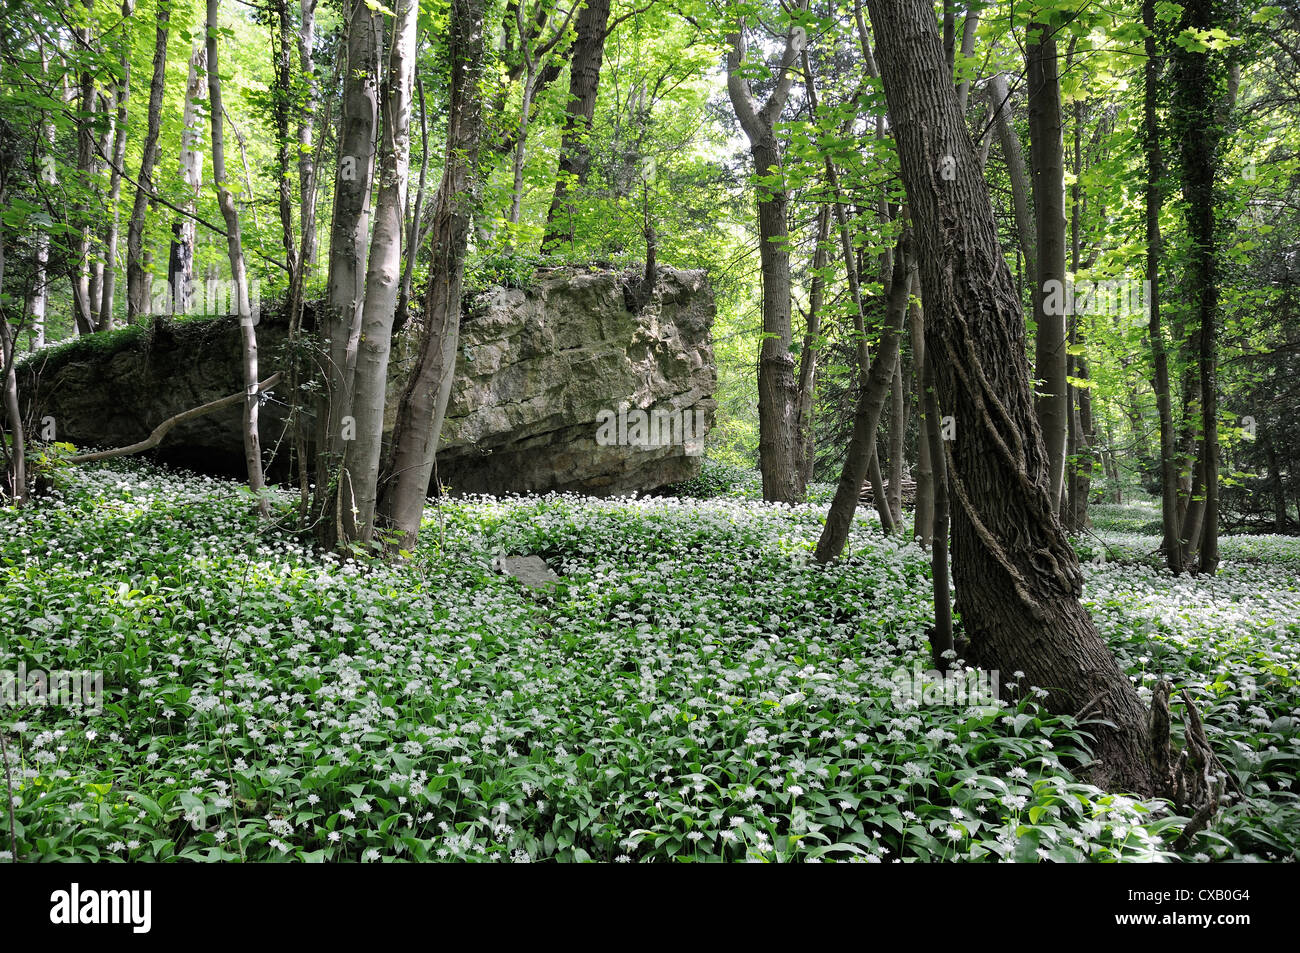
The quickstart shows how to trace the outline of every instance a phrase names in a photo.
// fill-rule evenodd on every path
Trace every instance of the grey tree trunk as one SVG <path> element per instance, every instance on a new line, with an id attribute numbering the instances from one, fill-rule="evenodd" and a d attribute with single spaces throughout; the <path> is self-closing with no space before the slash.
<path id="1" fill-rule="evenodd" d="M 356 441 L 343 466 L 351 490 L 356 536 L 347 538 L 369 545 L 374 539 L 386 391 L 393 322 L 401 277 L 401 254 L 410 154 L 410 124 L 413 90 L 418 0 L 399 0 L 389 49 L 381 116 L 382 135 L 377 166 L 379 183 L 362 314 L 362 335 L 355 368 L 353 413 L 356 423 Z"/>
<path id="2" fill-rule="evenodd" d="M 460 305 L 473 199 L 477 184 L 482 122 L 480 80 L 484 67 L 484 0 L 452 0 L 449 35 L 452 72 L 443 178 L 434 199 L 429 287 L 425 298 L 424 329 L 419 355 L 397 410 L 381 510 L 395 531 L 390 550 L 413 549 L 434 470 L 436 454 L 453 378 L 459 342 Z"/>
<path id="3" fill-rule="evenodd" d="M 206 0 L 207 79 L 209 92 L 213 177 L 217 189 L 218 201 L 227 229 L 227 249 L 241 330 L 242 362 L 245 391 L 243 426 L 244 451 L 250 489 L 259 494 L 258 511 L 264 518 L 270 514 L 268 499 L 261 492 L 265 486 L 262 467 L 259 425 L 259 402 L 258 351 L 241 238 L 240 223 L 233 196 L 228 187 L 224 154 L 222 92 L 219 68 L 217 37 L 220 0 Z"/>
<path id="4" fill-rule="evenodd" d="M 812 267 L 812 277 L 802 350 L 800 354 L 798 382 L 798 409 L 799 477 L 801 492 L 805 492 L 812 475 L 815 459 L 815 436 L 813 430 L 813 417 L 818 366 L 818 346 L 821 329 L 821 314 L 824 296 L 826 266 L 830 227 L 830 207 L 824 204 L 819 210 L 817 235 Z"/>
<path id="5" fill-rule="evenodd" d="M 1078 600 L 1083 583 L 1075 555 L 1057 520 L 1050 491 L 1047 453 L 1034 411 L 1025 352 L 1024 317 L 1012 277 L 1002 256 L 990 201 L 945 63 L 932 7 L 923 0 L 869 0 L 889 111 L 914 224 L 925 304 L 927 349 L 934 370 L 940 405 L 956 424 L 956 439 L 943 447 L 949 463 L 949 485 L 957 502 L 953 515 L 954 572 L 960 612 L 974 663 L 1004 671 L 1025 671 L 1024 684 L 1050 687 L 1045 706 L 1053 712 L 1075 715 L 1085 711 L 1110 725 L 1095 725 L 1093 780 L 1101 785 L 1149 795 L 1159 788 L 1153 768 L 1145 708 Z"/>
<path id="6" fill-rule="evenodd" d="M 321 544 L 331 549 L 340 541 L 360 538 L 353 512 L 355 490 L 346 483 L 345 459 L 351 452 L 357 428 L 352 417 L 353 377 L 360 334 L 367 244 L 369 236 L 369 204 L 374 165 L 374 142 L 377 122 L 380 31 L 379 15 L 362 0 L 352 0 L 346 34 L 347 66 L 343 85 L 326 304 L 323 326 L 325 393 L 317 408 L 316 496 L 313 508 Z"/>
<path id="7" fill-rule="evenodd" d="M 924 314 L 920 299 L 919 272 L 914 272 L 911 291 L 912 299 L 909 311 L 909 319 L 913 361 L 913 374 L 916 382 L 919 419 L 917 443 L 916 493 L 912 538 L 920 540 L 923 546 L 929 546 L 933 538 L 935 505 L 935 483 L 929 435 L 924 337 Z"/>
<path id="8" fill-rule="evenodd" d="M 989 79 L 988 88 L 990 104 L 995 116 L 995 128 L 1010 180 L 1017 235 L 1024 260 L 1026 273 L 1031 287 L 1037 287 L 1037 256 L 1035 248 L 1036 227 L 1030 204 L 1031 185 L 1023 156 L 1021 141 L 1014 124 L 1009 98 L 1010 94 L 1005 75 L 999 72 Z"/>
<path id="9" fill-rule="evenodd" d="M 744 20 L 729 38 L 727 60 L 729 99 L 751 146 L 755 175 L 765 181 L 757 186 L 762 284 L 762 317 L 763 337 L 760 347 L 758 381 L 759 455 L 765 501 L 793 503 L 799 500 L 797 425 L 797 389 L 790 347 L 792 338 L 790 261 L 788 248 L 787 191 L 769 184 L 773 177 L 780 178 L 782 157 L 775 129 L 791 88 L 799 34 L 791 30 L 777 73 L 777 83 L 764 104 L 757 104 L 748 80 L 740 74 L 745 57 Z"/>
<path id="10" fill-rule="evenodd" d="M 158 159 L 158 141 L 165 84 L 167 51 L 172 0 L 159 0 L 156 13 L 158 22 L 156 31 L 146 133 L 142 149 L 141 167 L 137 182 L 127 236 L 127 323 L 135 323 L 138 317 L 150 312 L 150 292 L 143 257 L 144 234 L 150 198 L 155 191 L 152 175 Z"/>
<path id="11" fill-rule="evenodd" d="M 299 0 L 300 15 L 297 38 L 299 67 L 305 89 L 302 108 L 297 124 L 301 251 L 300 262 L 303 269 L 309 271 L 315 263 L 317 251 L 316 232 L 316 176 L 315 155 L 312 142 L 318 105 L 318 89 L 315 77 L 314 53 L 316 0 Z"/>

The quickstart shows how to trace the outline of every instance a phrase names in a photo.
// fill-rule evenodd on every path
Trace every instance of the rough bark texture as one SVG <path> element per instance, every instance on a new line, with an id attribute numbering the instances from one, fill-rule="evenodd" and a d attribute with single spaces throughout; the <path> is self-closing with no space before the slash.
<path id="1" fill-rule="evenodd" d="M 443 177 L 434 201 L 431 257 L 424 315 L 425 326 L 418 359 L 397 411 L 381 506 L 396 535 L 391 548 L 409 549 L 415 546 L 451 390 L 458 351 L 462 288 L 472 205 L 477 178 L 482 126 L 481 78 L 484 58 L 484 0 L 453 0 L 449 32 L 452 73 Z"/>
<path id="2" fill-rule="evenodd" d="M 1163 199 L 1162 185 L 1163 163 L 1158 112 L 1161 63 L 1157 46 L 1156 0 L 1143 0 L 1142 14 L 1147 33 L 1145 40 L 1143 127 L 1142 137 L 1145 163 L 1145 199 L 1146 275 L 1149 286 L 1148 334 L 1155 376 L 1154 385 L 1159 419 L 1163 549 L 1168 568 L 1175 574 L 1181 573 L 1184 567 L 1180 534 L 1180 510 L 1178 498 L 1178 467 L 1172 411 L 1168 359 L 1162 330 L 1160 265 L 1163 248 L 1160 221 Z"/>
<path id="3" fill-rule="evenodd" d="M 1155 791 L 1145 708 L 1078 600 L 1082 581 L 1075 555 L 1056 519 L 1049 486 L 1047 454 L 1034 412 L 1026 362 L 1024 320 L 1012 277 L 999 248 L 991 204 L 956 99 L 930 5 L 922 0 L 870 0 L 888 105 L 915 228 L 926 312 L 926 336 L 941 407 L 956 420 L 956 440 L 945 444 L 953 506 L 954 573 L 961 615 L 973 662 L 1006 672 L 1025 671 L 1021 684 L 1048 687 L 1047 707 L 1055 712 L 1102 717 L 1114 726 L 1090 725 L 1095 737 L 1092 777 L 1103 785 L 1149 794 Z"/>
<path id="4" fill-rule="evenodd" d="M 561 139 L 559 162 L 554 193 L 548 214 L 546 231 L 542 244 L 543 250 L 548 250 L 561 241 L 573 239 L 575 206 L 570 196 L 574 188 L 585 183 L 590 163 L 590 151 L 587 139 L 597 101 L 599 77 L 602 64 L 611 0 L 588 0 L 576 19 L 576 37 L 571 54 L 569 97 Z"/>
<path id="5" fill-rule="evenodd" d="M 764 500 L 791 503 L 798 501 L 797 390 L 790 347 L 792 338 L 790 261 L 788 248 L 787 193 L 782 180 L 782 158 L 775 128 L 789 93 L 797 49 L 795 32 L 787 39 L 776 86 L 762 106 L 755 101 L 749 82 L 740 74 L 745 57 L 744 24 L 729 38 L 727 62 L 729 98 L 750 144 L 756 178 L 763 302 L 762 309 L 763 338 L 760 347 L 758 380 L 759 452 Z"/>
<path id="6" fill-rule="evenodd" d="M 314 508 L 318 521 L 318 537 L 324 546 L 333 547 L 341 521 L 347 538 L 356 538 L 356 527 L 351 522 L 351 488 L 346 485 L 342 465 L 352 446 L 344 421 L 352 416 L 352 380 L 359 340 L 369 223 L 369 199 L 374 168 L 374 142 L 378 111 L 379 15 L 360 0 L 351 5 L 346 36 L 347 58 L 340 118 L 338 167 L 335 186 L 327 284 L 327 301 L 323 332 L 325 393 L 317 407 L 317 486 Z"/>

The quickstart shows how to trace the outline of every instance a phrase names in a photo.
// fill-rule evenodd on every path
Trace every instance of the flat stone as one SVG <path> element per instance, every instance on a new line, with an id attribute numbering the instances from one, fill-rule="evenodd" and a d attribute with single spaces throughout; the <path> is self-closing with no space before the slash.
<path id="1" fill-rule="evenodd" d="M 531 588 L 547 588 L 559 582 L 560 578 L 541 557 L 533 555 L 523 556 L 498 556 L 494 561 L 494 566 L 497 570 L 513 577 Z"/>

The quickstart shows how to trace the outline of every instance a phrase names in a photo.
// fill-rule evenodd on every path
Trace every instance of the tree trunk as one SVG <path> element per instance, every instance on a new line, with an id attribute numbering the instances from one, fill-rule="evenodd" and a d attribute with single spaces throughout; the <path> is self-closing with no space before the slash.
<path id="1" fill-rule="evenodd" d="M 1024 318 L 1011 275 L 1002 256 L 990 201 L 944 60 L 932 7 L 921 0 L 868 0 L 881 58 L 886 97 L 917 239 L 926 314 L 926 344 L 935 373 L 939 404 L 956 424 L 956 440 L 945 444 L 951 490 L 958 503 L 953 512 L 954 572 L 960 612 L 974 663 L 1007 672 L 1024 671 L 1022 684 L 1049 688 L 1045 706 L 1054 713 L 1093 716 L 1110 724 L 1091 724 L 1095 739 L 1092 779 L 1103 786 L 1149 795 L 1157 790 L 1144 707 L 1078 599 L 1083 583 L 1074 552 L 1055 517 L 1046 450 L 1034 410 L 1025 351 Z"/>
<path id="2" fill-rule="evenodd" d="M 1032 289 L 1036 327 L 1035 344 L 1035 375 L 1040 384 L 1034 405 L 1048 453 L 1048 491 L 1054 510 L 1058 508 L 1064 483 L 1064 469 L 1068 434 L 1066 318 L 1070 296 L 1066 287 L 1066 220 L 1064 208 L 1064 165 L 1058 52 L 1051 28 L 1042 23 L 1029 26 L 1033 39 L 1027 49 L 1027 66 L 1037 278 Z"/>
<path id="3" fill-rule="evenodd" d="M 137 183 L 127 237 L 127 323 L 135 323 L 139 316 L 150 312 L 150 299 L 149 278 L 143 263 L 144 232 L 150 197 L 155 191 L 152 175 L 158 158 L 158 141 L 165 84 L 167 44 L 169 35 L 172 0 L 159 0 L 156 12 L 158 24 L 156 29 L 146 135 L 142 150 L 141 168 Z"/>
<path id="4" fill-rule="evenodd" d="M 889 484 L 887 496 L 895 526 L 902 526 L 902 497 L 904 430 L 906 425 L 905 406 L 905 398 L 902 373 L 902 360 L 901 352 L 895 355 L 894 370 L 891 381 L 889 440 Z"/>
<path id="5" fill-rule="evenodd" d="M 180 172 L 187 189 L 187 198 L 183 208 L 189 215 L 179 214 L 172 225 L 173 235 L 169 254 L 168 275 L 170 293 L 175 311 L 182 314 L 190 312 L 193 288 L 196 227 L 191 215 L 196 211 L 202 185 L 202 153 L 197 149 L 200 142 L 200 118 L 198 112 L 198 101 L 202 98 L 203 74 L 206 70 L 206 49 L 203 41 L 196 37 L 189 63 L 183 114 L 180 159 Z"/>
<path id="6" fill-rule="evenodd" d="M 353 514 L 353 488 L 347 486 L 343 467 L 357 432 L 352 414 L 353 375 L 360 336 L 367 242 L 369 237 L 369 204 L 374 165 L 374 141 L 377 121 L 380 17 L 361 0 L 353 0 L 346 33 L 347 59 L 340 118 L 338 163 L 333 206 L 326 308 L 323 324 L 325 394 L 317 408 L 317 449 L 315 515 L 321 544 L 332 549 L 340 539 L 352 540 L 360 538 Z"/>
<path id="7" fill-rule="evenodd" d="M 296 285 L 298 277 L 298 249 L 294 234 L 294 217 L 290 152 L 291 142 L 296 146 L 296 139 L 291 139 L 290 122 L 290 106 L 294 91 L 292 70 L 294 34 L 289 12 L 289 0 L 275 0 L 276 25 L 274 70 L 275 82 L 272 92 L 273 114 L 276 130 L 277 189 L 281 229 L 281 239 L 291 287 Z"/>
<path id="8" fill-rule="evenodd" d="M 451 388 L 459 346 L 460 305 L 482 127 L 482 106 L 479 84 L 484 67 L 484 0 L 452 0 L 449 36 L 452 71 L 443 177 L 434 200 L 429 281 L 424 310 L 424 332 L 416 364 L 398 405 L 381 508 L 395 532 L 390 550 L 413 549 L 434 470 L 437 448 Z"/>
<path id="9" fill-rule="evenodd" d="M 927 444 L 933 472 L 933 508 L 931 546 L 932 595 L 935 614 L 935 624 L 931 639 L 932 657 L 939 671 L 947 671 L 946 652 L 954 648 L 951 594 L 949 574 L 949 532 L 950 526 L 947 463 L 941 424 L 942 418 L 935 385 L 933 365 L 927 349 L 924 359 L 922 378 L 924 417 L 921 441 Z"/>
<path id="10" fill-rule="evenodd" d="M 1147 252 L 1146 269 L 1149 302 L 1148 331 L 1155 379 L 1154 384 L 1159 419 L 1162 529 L 1162 547 L 1169 570 L 1177 576 L 1184 568 L 1178 488 L 1179 482 L 1171 401 L 1169 368 L 1161 321 L 1161 295 L 1160 266 L 1163 249 L 1160 220 L 1163 204 L 1162 178 L 1164 173 L 1158 112 L 1161 65 L 1157 42 L 1156 0 L 1143 0 L 1142 15 L 1147 34 L 1145 40 L 1143 128 L 1142 139 L 1145 158 L 1145 223 Z"/>
<path id="11" fill-rule="evenodd" d="M 240 224 L 232 193 L 228 189 L 224 154 L 222 94 L 217 51 L 219 0 L 206 0 L 207 53 L 213 176 L 217 189 L 218 201 L 227 229 L 228 255 L 241 330 L 243 375 L 246 392 L 244 404 L 243 437 L 246 464 L 250 489 L 259 495 L 258 512 L 265 517 L 270 513 L 268 500 L 261 492 L 265 486 L 262 468 L 259 426 L 258 353 L 241 239 Z M 151 110 L 151 127 L 156 125 Z M 152 138 L 156 141 L 156 127 Z"/>
<path id="12" fill-rule="evenodd" d="M 116 91 L 116 108 L 113 161 L 110 171 L 110 188 L 109 199 L 110 221 L 105 247 L 99 314 L 99 325 L 102 330 L 111 330 L 113 326 L 116 262 L 119 239 L 119 203 L 121 194 L 122 172 L 125 163 L 130 79 L 131 47 L 130 38 L 132 34 L 130 19 L 134 12 L 134 0 L 123 0 L 121 29 L 123 33 L 120 67 L 122 75 Z"/>
<path id="13" fill-rule="evenodd" d="M 916 382 L 919 421 L 917 441 L 916 496 L 912 536 L 928 547 L 933 539 L 935 514 L 935 480 L 930 445 L 927 394 L 928 389 L 925 362 L 924 331 L 924 314 L 920 299 L 919 272 L 914 271 L 911 292 L 912 297 L 909 316 L 914 378 Z"/>
<path id="14" fill-rule="evenodd" d="M 588 0 L 576 19 L 576 38 L 571 54 L 569 97 L 562 132 L 559 162 L 554 193 L 548 214 L 542 249 L 546 251 L 566 240 L 573 242 L 576 210 L 572 197 L 573 189 L 585 183 L 590 165 L 590 148 L 587 140 L 597 101 L 599 78 L 603 57 L 611 0 Z"/>
<path id="15" fill-rule="evenodd" d="M 422 225 L 429 158 L 428 123 L 423 81 L 418 73 L 418 62 L 414 83 L 419 109 L 421 145 L 421 160 L 417 192 L 408 228 L 403 268 L 394 322 L 394 332 L 400 331 L 408 322 L 414 268 L 422 242 Z"/>
<path id="16" fill-rule="evenodd" d="M 905 230 L 893 258 L 893 270 L 882 337 L 865 383 L 860 392 L 848 451 L 826 521 L 815 551 L 817 562 L 826 563 L 840 555 L 849 534 L 863 484 L 868 472 L 880 417 L 898 363 L 899 339 L 909 296 L 909 270 L 911 266 L 911 235 Z"/>
<path id="17" fill-rule="evenodd" d="M 379 184 L 372 241 L 368 261 L 362 318 L 362 335 L 355 366 L 353 415 L 356 423 L 356 440 L 343 468 L 351 492 L 356 537 L 347 537 L 368 545 L 373 541 L 382 445 L 384 412 L 392 330 L 401 273 L 401 251 L 410 155 L 410 114 L 412 106 L 418 0 L 399 0 L 393 34 L 390 43 L 381 119 L 382 136 L 377 165 Z"/>
<path id="18" fill-rule="evenodd" d="M 773 179 L 782 179 L 782 158 L 774 127 L 786 103 L 792 81 L 797 42 L 793 30 L 787 40 L 775 87 L 762 107 L 755 100 L 749 83 L 740 73 L 745 56 L 744 27 L 743 21 L 729 39 L 727 61 L 729 98 L 750 144 L 756 178 L 762 288 L 762 328 L 758 371 L 759 455 L 765 501 L 793 503 L 799 500 L 796 427 L 797 386 L 794 377 L 794 363 L 789 351 L 792 337 L 787 211 L 788 197 L 785 187 L 773 185 Z"/>
<path id="19" fill-rule="evenodd" d="M 316 260 L 316 176 L 315 155 L 312 142 L 318 104 L 318 91 L 315 76 L 314 52 L 316 0 L 299 0 L 300 17 L 297 39 L 300 72 L 305 86 L 302 107 L 297 124 L 301 251 L 300 264 L 305 271 L 310 271 Z"/>
<path id="20" fill-rule="evenodd" d="M 7 456 L 6 476 L 9 487 L 9 496 L 14 505 L 23 505 L 27 499 L 26 451 L 24 430 L 20 408 L 15 366 L 17 355 L 17 340 L 9 325 L 7 316 L 0 309 L 0 370 L 3 374 L 3 418 L 7 424 L 8 446 L 4 446 L 5 429 L 0 429 L 0 455 Z M 0 208 L 6 208 L 7 185 L 10 173 L 9 163 L 12 147 L 6 140 L 8 129 L 0 123 Z M 0 292 L 4 292 L 5 254 L 3 236 L 0 232 Z"/>
<path id="21" fill-rule="evenodd" d="M 1174 115 L 1181 117 L 1181 183 L 1187 210 L 1187 229 L 1190 246 L 1186 276 L 1191 315 L 1198 325 L 1201 447 L 1200 474 L 1204 499 L 1200 540 L 1199 572 L 1213 575 L 1219 564 L 1218 532 L 1219 512 L 1219 458 L 1217 376 L 1217 321 L 1219 306 L 1218 245 L 1216 205 L 1216 182 L 1221 158 L 1224 106 L 1229 102 L 1226 73 L 1219 53 L 1212 50 L 1194 52 L 1180 48 L 1174 52 Z M 1220 5 L 1213 0 L 1187 0 L 1179 28 L 1204 31 L 1223 26 Z"/>
<path id="22" fill-rule="evenodd" d="M 1005 75 L 998 72 L 988 82 L 990 106 L 994 111 L 996 131 L 1011 186 L 1014 217 L 1020 249 L 1023 255 L 1025 271 L 1031 287 L 1038 287 L 1037 272 L 1037 254 L 1035 248 L 1036 227 L 1030 205 L 1031 186 L 1023 155 L 1021 141 L 1015 127 L 1009 100 L 1010 94 Z"/>
<path id="23" fill-rule="evenodd" d="M 815 436 L 813 430 L 813 416 L 818 365 L 818 346 L 825 282 L 825 273 L 830 226 L 830 205 L 822 205 L 819 210 L 817 235 L 812 268 L 812 277 L 803 346 L 800 354 L 798 382 L 798 413 L 799 476 L 801 496 L 811 479 L 815 458 Z"/>

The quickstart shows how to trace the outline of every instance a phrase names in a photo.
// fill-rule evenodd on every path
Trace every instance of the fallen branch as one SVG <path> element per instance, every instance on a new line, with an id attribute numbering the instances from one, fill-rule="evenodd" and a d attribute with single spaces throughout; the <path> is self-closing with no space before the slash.
<path id="1" fill-rule="evenodd" d="M 245 400 L 247 395 L 241 392 L 203 404 L 182 412 L 160 423 L 145 440 L 125 447 L 71 456 L 63 459 L 71 463 L 85 463 L 135 454 L 155 448 L 160 444 L 164 436 L 175 426 L 206 415 Z M 282 373 L 278 372 L 256 386 L 256 392 L 261 393 L 276 385 L 281 379 Z"/>

